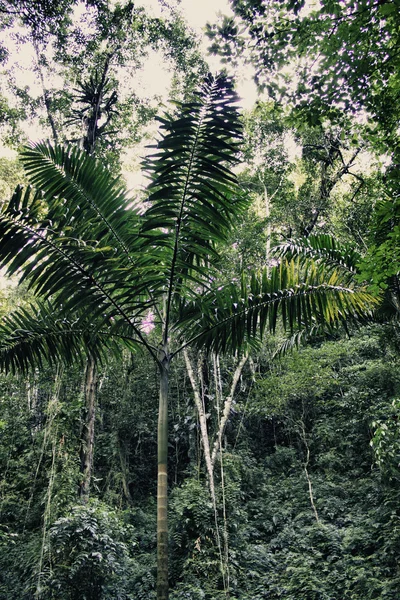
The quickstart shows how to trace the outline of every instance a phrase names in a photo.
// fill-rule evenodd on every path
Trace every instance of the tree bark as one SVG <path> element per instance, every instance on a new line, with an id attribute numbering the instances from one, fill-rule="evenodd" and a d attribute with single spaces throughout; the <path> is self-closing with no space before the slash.
<path id="1" fill-rule="evenodd" d="M 122 487 L 126 500 L 130 503 L 132 503 L 132 497 L 129 488 L 128 473 L 129 475 L 129 467 L 127 464 L 126 450 L 123 446 L 121 440 L 119 440 L 118 449 L 120 462 L 122 481 Z"/>
<path id="2" fill-rule="evenodd" d="M 168 398 L 169 366 L 170 362 L 167 345 L 161 350 L 160 363 L 160 389 L 159 404 L 158 427 L 158 463 L 157 496 L 157 600 L 168 600 L 168 523 L 167 519 L 168 485 L 167 460 L 168 452 Z"/>
<path id="3" fill-rule="evenodd" d="M 97 91 L 97 97 L 92 98 L 92 110 L 90 116 L 88 117 L 87 124 L 86 133 L 83 140 L 83 149 L 90 155 L 94 154 L 96 142 L 100 134 L 98 123 L 101 116 L 101 104 L 102 104 L 107 75 L 110 63 L 113 53 L 109 53 L 104 64 L 100 83 L 99 83 Z"/>
<path id="4" fill-rule="evenodd" d="M 352 176 L 361 182 L 357 190 L 361 189 L 364 182 L 363 178 L 349 170 L 353 167 L 355 160 L 362 149 L 361 147 L 357 148 L 347 162 L 344 161 L 340 146 L 332 145 L 331 141 L 328 156 L 324 159 L 322 159 L 318 207 L 315 210 L 312 217 L 307 225 L 303 227 L 302 236 L 309 237 L 314 229 L 321 211 L 326 205 L 333 189 L 340 180 L 347 174 Z M 330 170 L 340 160 L 343 166 L 332 176 Z"/>
<path id="5" fill-rule="evenodd" d="M 95 364 L 92 358 L 89 357 L 87 363 L 85 374 L 84 392 L 85 396 L 86 411 L 85 420 L 82 437 L 81 456 L 81 471 L 82 477 L 80 487 L 80 495 L 83 501 L 87 502 L 89 497 L 93 466 L 94 442 L 96 402 L 96 397 L 97 377 Z"/>
<path id="6" fill-rule="evenodd" d="M 320 523 L 319 515 L 316 507 L 315 502 L 312 482 L 309 473 L 308 468 L 310 460 L 310 451 L 308 443 L 305 429 L 304 418 L 304 402 L 303 404 L 303 417 L 299 422 L 302 441 L 303 441 L 306 451 L 306 457 L 303 466 L 308 485 L 310 502 L 317 523 Z"/>
<path id="7" fill-rule="evenodd" d="M 230 389 L 229 395 L 225 398 L 223 415 L 222 416 L 219 427 L 219 431 L 214 442 L 211 458 L 211 463 L 213 469 L 219 451 L 221 447 L 222 437 L 223 437 L 228 420 L 233 400 L 234 394 L 244 366 L 248 359 L 248 353 L 241 358 L 241 359 L 237 365 L 234 372 Z"/>
<path id="8" fill-rule="evenodd" d="M 281 178 L 274 192 L 269 196 L 268 190 L 265 182 L 265 178 L 259 170 L 258 177 L 263 190 L 263 197 L 265 212 L 266 224 L 266 252 L 265 256 L 267 269 L 269 273 L 269 264 L 271 252 L 271 239 L 272 231 L 270 218 L 271 216 L 271 209 L 272 201 L 279 191 L 283 181 L 283 175 Z"/>
<path id="9" fill-rule="evenodd" d="M 271 228 L 270 217 L 271 209 L 270 200 L 268 195 L 268 191 L 264 182 L 263 185 L 264 193 L 265 215 L 267 223 L 266 236 L 266 264 L 269 269 L 269 263 L 271 251 Z"/>
<path id="10" fill-rule="evenodd" d="M 186 347 L 183 351 L 187 370 L 192 387 L 196 408 L 197 408 L 200 426 L 201 437 L 203 445 L 204 455 L 209 481 L 210 490 L 213 503 L 214 505 L 216 503 L 213 467 L 211 460 L 210 446 L 205 412 L 200 392 L 189 356 Z"/>

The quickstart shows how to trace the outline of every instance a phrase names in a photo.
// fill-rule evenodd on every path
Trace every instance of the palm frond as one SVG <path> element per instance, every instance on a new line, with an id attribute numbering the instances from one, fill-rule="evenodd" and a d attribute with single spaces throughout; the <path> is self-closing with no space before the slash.
<path id="1" fill-rule="evenodd" d="M 55 314 L 52 306 L 46 303 L 39 303 L 25 308 L 21 308 L 2 318 L 0 322 L 0 368 L 6 371 L 27 373 L 31 368 L 42 367 L 43 363 L 54 364 L 58 362 L 63 362 L 67 364 L 78 361 L 83 362 L 88 350 L 83 343 L 84 333 L 81 326 L 75 321 L 70 321 Z M 99 351 L 95 344 L 91 344 L 91 351 L 92 355 L 99 358 Z"/>
<path id="2" fill-rule="evenodd" d="M 193 345 L 205 347 L 217 352 L 235 351 L 247 344 L 251 344 L 266 331 L 275 332 L 277 324 L 281 321 L 285 329 L 292 334 L 297 331 L 308 330 L 323 324 L 327 327 L 334 327 L 348 320 L 362 322 L 369 318 L 371 309 L 376 305 L 377 300 L 368 293 L 365 288 L 357 288 L 348 284 L 347 276 L 343 277 L 341 271 L 333 271 L 326 268 L 324 264 L 313 261 L 303 262 L 301 268 L 298 260 L 284 261 L 269 273 L 264 269 L 260 273 L 242 277 L 241 281 L 233 282 L 186 305 L 179 326 L 182 339 Z"/>
<path id="3" fill-rule="evenodd" d="M 204 278 L 204 267 L 215 254 L 215 243 L 225 239 L 232 224 L 233 218 L 247 202 L 238 192 L 236 178 L 230 168 L 237 162 L 238 143 L 241 138 L 241 126 L 235 105 L 237 97 L 229 81 L 222 77 L 214 79 L 209 77 L 196 99 L 192 102 L 180 106 L 180 116 L 175 120 L 161 118 L 162 138 L 157 147 L 157 151 L 146 166 L 153 179 L 149 187 L 149 207 L 144 215 L 142 233 L 149 237 L 152 244 L 163 246 L 163 269 L 166 275 L 165 280 L 169 293 L 181 293 L 188 277 L 199 284 Z"/>
<path id="4" fill-rule="evenodd" d="M 117 179 L 113 178 L 109 171 L 97 161 L 75 146 L 51 145 L 45 142 L 39 142 L 30 146 L 22 152 L 21 159 L 30 182 L 43 194 L 48 208 L 47 217 L 48 226 L 69 236 L 88 241 L 96 242 L 101 246 L 112 245 L 121 256 L 129 260 L 130 251 L 137 236 L 138 216 L 130 207 L 132 200 L 128 197 L 125 189 Z"/>
<path id="5" fill-rule="evenodd" d="M 334 269 L 339 268 L 349 272 L 349 276 L 353 276 L 357 271 L 357 266 L 361 260 L 361 255 L 349 244 L 344 244 L 340 242 L 332 236 L 325 234 L 320 234 L 287 241 L 285 243 L 278 245 L 274 248 L 274 253 L 287 259 L 299 257 L 303 261 L 311 259 L 324 261 L 325 265 Z"/>
<path id="6" fill-rule="evenodd" d="M 118 356 L 123 345 L 132 351 L 140 350 L 142 343 L 140 339 L 132 337 L 132 329 L 119 323 L 112 323 L 108 326 L 95 327 L 91 319 L 84 318 L 83 314 L 69 319 L 65 317 L 64 313 L 51 303 L 37 301 L 25 307 L 17 309 L 0 319 L 0 369 L 12 373 L 21 372 L 26 374 L 30 370 L 41 367 L 45 364 L 54 365 L 60 362 L 69 365 L 77 362 L 84 365 L 89 355 L 95 362 L 103 363 L 108 359 L 110 354 Z"/>
<path id="7" fill-rule="evenodd" d="M 22 279 L 27 279 L 36 293 L 45 300 L 51 298 L 59 304 L 67 315 L 83 311 L 95 321 L 101 318 L 105 322 L 115 319 L 122 319 L 134 327 L 134 318 L 149 309 L 149 280 L 155 288 L 158 280 L 151 249 L 143 253 L 143 243 L 137 234 L 138 216 L 128 208 L 128 200 L 102 166 L 93 159 L 77 151 L 43 144 L 30 149 L 24 156 L 29 176 L 38 187 L 38 191 L 17 189 L 8 205 L 3 206 L 0 216 L 0 256 L 2 264 L 7 266 L 10 274 L 22 271 Z"/>

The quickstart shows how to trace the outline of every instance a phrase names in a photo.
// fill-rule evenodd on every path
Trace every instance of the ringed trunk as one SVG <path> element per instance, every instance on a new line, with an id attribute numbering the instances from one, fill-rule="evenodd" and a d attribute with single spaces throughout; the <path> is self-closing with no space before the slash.
<path id="1" fill-rule="evenodd" d="M 168 442 L 168 389 L 169 367 L 169 357 L 165 349 L 160 365 L 161 374 L 160 379 L 159 413 L 158 418 L 158 471 L 157 494 L 157 600 L 168 600 L 168 533 L 167 510 L 168 485 L 167 466 Z"/>

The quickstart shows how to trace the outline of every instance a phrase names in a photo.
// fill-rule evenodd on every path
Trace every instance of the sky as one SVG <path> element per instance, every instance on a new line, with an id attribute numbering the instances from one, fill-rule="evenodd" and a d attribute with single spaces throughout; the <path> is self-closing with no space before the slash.
<path id="1" fill-rule="evenodd" d="M 167 3 L 173 6 L 175 6 L 181 10 L 190 25 L 200 33 L 207 21 L 214 21 L 218 12 L 221 12 L 225 14 L 230 14 L 231 12 L 228 0 L 171 0 Z M 152 9 L 156 13 L 160 14 L 162 9 L 158 0 L 138 0 L 136 4 Z"/>
<path id="2" fill-rule="evenodd" d="M 181 8 L 189 24 L 201 35 L 207 22 L 211 23 L 217 21 L 218 15 L 221 13 L 228 16 L 233 14 L 228 0 L 181 0 Z M 249 108 L 253 106 L 257 98 L 257 94 L 256 87 L 251 77 L 250 67 L 241 69 L 237 74 L 238 79 L 237 84 L 238 92 L 242 99 L 242 104 L 243 108 Z M 209 56 L 208 58 L 211 68 L 217 70 L 222 65 L 217 57 Z M 203 47 L 205 52 L 208 45 L 208 40 L 204 37 Z"/>
<path id="3" fill-rule="evenodd" d="M 169 0 L 169 4 L 178 7 L 188 24 L 203 41 L 202 45 L 204 53 L 207 53 L 208 40 L 204 35 L 204 29 L 207 22 L 211 23 L 217 21 L 219 14 L 232 14 L 229 4 L 229 0 Z M 150 92 L 156 94 L 161 92 L 162 88 L 167 93 L 169 86 L 170 78 L 167 72 L 160 53 L 150 57 L 141 74 L 141 87 L 144 95 Z M 249 70 L 238 73 L 237 90 L 240 97 L 242 108 L 248 109 L 253 106 L 257 98 L 257 92 Z M 134 158 L 127 157 L 127 162 L 131 161 L 132 171 L 128 170 L 124 174 L 129 188 L 133 189 L 147 185 L 147 180 L 139 168 L 139 161 Z M 153 11 L 155 16 L 161 16 L 162 12 L 158 0 L 138 0 L 137 5 L 145 6 L 147 10 Z M 208 56 L 207 59 L 212 70 L 217 73 L 223 66 L 218 57 Z M 143 141 L 143 151 L 148 141 Z"/>
<path id="4" fill-rule="evenodd" d="M 202 40 L 202 49 L 206 55 L 209 41 L 204 34 L 204 29 L 207 22 L 216 22 L 220 14 L 228 15 L 232 14 L 228 0 L 169 0 L 169 4 L 178 8 L 189 25 Z M 161 57 L 152 57 L 142 75 L 143 93 L 148 90 L 157 93 L 163 88 L 167 91 L 169 83 L 169 79 L 165 71 L 165 67 L 162 62 Z M 236 73 L 237 79 L 237 89 L 242 101 L 242 108 L 252 108 L 257 98 L 257 93 L 255 85 L 251 78 L 250 68 L 243 69 Z M 161 16 L 162 9 L 158 0 L 138 0 L 137 4 L 153 12 L 155 16 Z M 217 73 L 223 66 L 218 57 L 209 55 L 207 59 L 212 71 Z"/>

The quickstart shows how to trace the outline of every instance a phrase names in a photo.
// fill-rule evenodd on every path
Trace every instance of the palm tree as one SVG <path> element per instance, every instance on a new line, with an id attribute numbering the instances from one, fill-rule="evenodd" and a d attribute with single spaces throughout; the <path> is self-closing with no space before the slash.
<path id="1" fill-rule="evenodd" d="M 159 413 L 158 417 L 157 600 L 168 599 L 167 455 L 168 443 L 168 382 L 171 360 L 188 345 L 210 349 L 216 352 L 238 352 L 267 330 L 274 331 L 279 315 L 290 330 L 323 322 L 333 324 L 352 316 L 360 316 L 371 299 L 365 291 L 343 282 L 339 273 L 329 271 L 311 261 L 300 271 L 296 261 L 284 262 L 272 270 L 243 276 L 240 280 L 219 287 L 215 265 L 219 245 L 224 243 L 237 215 L 247 205 L 237 187 L 231 168 L 235 163 L 241 128 L 235 104 L 236 97 L 228 80 L 207 78 L 201 91 L 193 101 L 180 106 L 180 116 L 160 118 L 163 134 L 147 167 L 152 176 L 145 210 L 128 197 L 122 185 L 97 162 L 76 149 L 39 143 L 24 151 L 22 157 L 28 176 L 37 191 L 18 189 L 0 214 L 0 256 L 10 274 L 20 272 L 42 301 L 38 306 L 12 315 L 3 321 L 0 366 L 10 370 L 26 369 L 42 360 L 66 359 L 70 361 L 89 352 L 95 361 L 101 360 L 107 350 L 117 351 L 122 343 L 134 352 L 139 346 L 149 353 L 158 366 L 160 377 Z M 150 313 L 161 336 L 158 347 L 151 343 L 143 330 L 142 322 Z"/>

